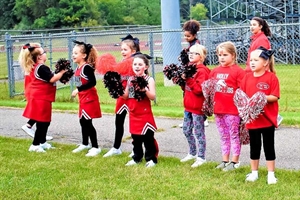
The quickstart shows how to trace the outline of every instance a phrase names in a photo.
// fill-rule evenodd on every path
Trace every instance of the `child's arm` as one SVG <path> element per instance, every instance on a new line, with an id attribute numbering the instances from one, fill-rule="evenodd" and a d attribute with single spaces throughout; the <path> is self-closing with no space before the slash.
<path id="1" fill-rule="evenodd" d="M 124 94 L 121 96 L 125 99 L 128 99 L 129 93 L 129 87 L 127 83 L 126 89 L 125 87 Z"/>
<path id="2" fill-rule="evenodd" d="M 59 79 L 60 81 L 60 79 L 67 70 L 62 70 L 58 73 L 53 75 L 53 76 L 50 80 L 49 82 L 52 83 L 54 83 L 58 81 Z"/>
<path id="3" fill-rule="evenodd" d="M 266 95 L 267 101 L 269 103 L 275 102 L 278 101 L 278 97 L 277 97 L 273 95 Z"/>
<path id="4" fill-rule="evenodd" d="M 154 100 L 156 98 L 156 94 L 155 83 L 154 79 L 151 77 L 148 81 L 148 86 L 149 87 L 145 88 L 147 97 L 151 100 Z"/>

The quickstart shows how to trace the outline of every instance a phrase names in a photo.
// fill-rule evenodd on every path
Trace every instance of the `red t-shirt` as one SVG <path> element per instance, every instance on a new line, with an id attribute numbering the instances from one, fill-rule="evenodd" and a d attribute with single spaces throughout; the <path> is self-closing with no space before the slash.
<path id="1" fill-rule="evenodd" d="M 245 74 L 245 71 L 239 66 L 235 64 L 231 66 L 219 66 L 211 71 L 209 78 L 210 76 L 210 78 L 218 80 L 215 94 L 214 99 L 214 114 L 227 114 L 238 115 L 238 111 L 234 103 L 233 97 L 236 90 L 236 89 L 240 87 L 241 80 L 242 80 Z"/>
<path id="2" fill-rule="evenodd" d="M 279 100 L 280 94 L 279 81 L 275 74 L 271 72 L 267 71 L 261 76 L 259 77 L 255 77 L 254 78 L 253 73 L 247 73 L 242 81 L 241 85 L 241 89 L 247 94 L 249 98 L 252 97 L 255 93 L 259 91 L 263 92 L 267 95 L 271 95 L 276 96 Z M 268 127 L 273 126 L 277 127 L 278 105 L 278 101 L 277 101 L 270 103 L 269 101 L 264 108 L 263 112 L 254 120 L 246 125 L 247 130 L 248 129 L 254 129 Z"/>

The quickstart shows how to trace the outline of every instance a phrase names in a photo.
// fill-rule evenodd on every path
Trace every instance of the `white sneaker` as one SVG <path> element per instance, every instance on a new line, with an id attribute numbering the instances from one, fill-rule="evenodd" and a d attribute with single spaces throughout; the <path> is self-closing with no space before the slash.
<path id="1" fill-rule="evenodd" d="M 277 182 L 277 178 L 274 176 L 268 176 L 267 181 L 268 184 L 276 184 Z"/>
<path id="2" fill-rule="evenodd" d="M 205 120 L 204 122 L 204 126 L 207 127 L 209 126 L 209 124 L 208 120 Z"/>
<path id="3" fill-rule="evenodd" d="M 86 149 L 90 149 L 92 147 L 90 145 L 86 145 L 80 144 L 81 145 L 77 145 L 79 146 L 71 152 L 76 153 L 77 153 L 82 151 Z"/>
<path id="4" fill-rule="evenodd" d="M 129 166 L 136 165 L 139 164 L 133 160 L 128 161 L 125 165 L 125 166 Z"/>
<path id="5" fill-rule="evenodd" d="M 48 141 L 53 140 L 53 136 L 46 136 L 46 140 Z"/>
<path id="6" fill-rule="evenodd" d="M 26 125 L 24 125 L 21 127 L 23 131 L 29 135 L 29 136 L 34 137 L 35 133 L 33 129 L 32 131 L 32 128 L 30 128 Z"/>
<path id="7" fill-rule="evenodd" d="M 193 159 L 197 158 L 197 155 L 194 156 L 190 154 L 187 155 L 187 156 L 180 160 L 180 162 L 186 162 Z"/>
<path id="8" fill-rule="evenodd" d="M 53 147 L 52 146 L 52 145 L 46 142 L 42 144 L 39 145 L 45 150 L 50 149 L 51 148 L 55 148 Z"/>
<path id="9" fill-rule="evenodd" d="M 246 175 L 246 180 L 244 181 L 255 182 L 258 178 L 258 176 L 253 174 L 254 173 L 250 173 Z"/>
<path id="10" fill-rule="evenodd" d="M 94 147 L 90 149 L 86 155 L 87 157 L 91 157 L 96 156 L 100 153 L 101 153 L 101 148 L 96 148 Z"/>
<path id="11" fill-rule="evenodd" d="M 39 145 L 31 145 L 29 149 L 30 152 L 36 152 L 45 153 L 46 151 Z"/>
<path id="12" fill-rule="evenodd" d="M 117 149 L 113 147 L 113 148 L 110 149 L 107 153 L 103 155 L 103 157 L 107 157 L 115 155 L 119 155 L 123 153 L 122 152 L 119 147 L 119 149 Z"/>
<path id="13" fill-rule="evenodd" d="M 183 123 L 182 123 L 177 126 L 180 128 L 184 127 L 183 126 Z"/>
<path id="14" fill-rule="evenodd" d="M 196 167 L 200 166 L 206 162 L 206 160 L 199 157 L 197 157 L 195 162 L 191 165 L 192 168 L 196 168 Z"/>
<path id="15" fill-rule="evenodd" d="M 132 151 L 128 157 L 132 158 L 134 156 L 134 152 Z"/>
<path id="16" fill-rule="evenodd" d="M 240 167 L 240 162 L 237 162 L 235 165 L 233 162 L 229 162 L 223 169 L 223 171 L 231 171 L 236 169 Z"/>
<path id="17" fill-rule="evenodd" d="M 151 160 L 147 162 L 145 166 L 147 167 L 145 168 L 150 168 L 155 166 L 157 164 L 152 161 L 154 160 Z"/>

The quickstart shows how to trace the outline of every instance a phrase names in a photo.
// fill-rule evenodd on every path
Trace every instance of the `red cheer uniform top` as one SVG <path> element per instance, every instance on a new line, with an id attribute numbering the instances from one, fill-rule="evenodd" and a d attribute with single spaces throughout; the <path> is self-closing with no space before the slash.
<path id="1" fill-rule="evenodd" d="M 279 81 L 275 74 L 271 72 L 267 71 L 263 74 L 264 75 L 258 77 L 254 77 L 253 73 L 247 73 L 241 83 L 241 88 L 248 96 L 250 99 L 256 92 L 260 91 L 266 94 L 267 95 L 271 95 L 276 96 L 279 100 L 280 94 L 280 90 Z M 270 103 L 269 101 L 264 108 L 263 112 L 257 118 L 251 122 L 246 124 L 246 128 L 249 129 L 255 129 L 268 127 L 273 126 L 277 127 L 278 105 L 278 101 L 277 101 Z"/>
<path id="2" fill-rule="evenodd" d="M 29 94 L 30 88 L 29 90 L 30 86 L 31 80 L 30 74 L 25 74 L 24 77 L 24 95 L 27 100 L 29 98 Z"/>
<path id="3" fill-rule="evenodd" d="M 116 101 L 115 112 L 116 114 L 120 114 L 124 111 L 128 112 L 129 110 L 127 103 L 127 99 L 122 98 L 124 97 L 119 97 Z M 123 88 L 126 88 L 127 84 L 127 82 L 130 76 L 122 75 L 121 74 L 121 79 Z"/>
<path id="4" fill-rule="evenodd" d="M 185 110 L 185 111 L 200 115 L 203 115 L 202 108 L 204 100 L 204 97 L 202 92 L 202 88 L 201 84 L 206 80 L 209 78 L 210 69 L 205 66 L 206 65 L 200 64 L 195 67 L 197 67 L 197 71 L 195 75 L 191 78 L 187 78 L 184 90 L 184 95 L 183 102 Z"/>
<path id="5" fill-rule="evenodd" d="M 138 100 L 134 98 L 134 89 L 130 81 L 134 79 L 133 78 L 132 76 L 128 81 L 129 93 L 128 97 L 129 117 L 129 132 L 132 134 L 140 135 L 144 135 L 147 131 L 149 129 L 155 132 L 157 129 L 152 111 L 151 106 L 151 102 L 149 98 L 147 96 L 143 99 L 139 101 Z M 147 82 L 151 77 L 147 75 L 144 77 Z"/>
<path id="6" fill-rule="evenodd" d="M 248 51 L 248 55 L 246 64 L 246 68 L 245 71 L 247 72 L 251 72 L 250 65 L 250 53 L 255 50 L 261 46 L 267 49 L 270 49 L 271 47 L 270 41 L 269 40 L 263 32 L 261 32 L 256 34 L 255 34 L 251 36 L 251 43 Z"/>
<path id="7" fill-rule="evenodd" d="M 236 64 L 234 64 L 230 66 L 219 66 L 211 71 L 210 76 L 210 78 L 217 80 L 216 93 L 215 91 L 214 102 L 214 114 L 225 114 L 238 115 L 238 111 L 235 105 L 234 106 L 234 101 L 233 99 L 236 89 L 240 87 L 240 84 L 245 74 L 245 71 L 240 67 Z"/>
<path id="8" fill-rule="evenodd" d="M 99 118 L 102 117 L 100 106 L 99 98 L 95 87 L 96 83 L 96 77 L 95 79 L 94 69 L 88 64 L 83 64 L 82 66 L 78 66 L 74 74 L 75 86 L 76 86 L 78 90 L 79 106 L 79 118 L 84 117 L 87 119 Z"/>

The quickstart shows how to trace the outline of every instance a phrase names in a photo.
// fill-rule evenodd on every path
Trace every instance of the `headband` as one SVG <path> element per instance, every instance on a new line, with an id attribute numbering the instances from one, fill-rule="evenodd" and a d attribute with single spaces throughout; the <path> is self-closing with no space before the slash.
<path id="1" fill-rule="evenodd" d="M 126 37 L 122 38 L 121 39 L 120 37 L 121 41 L 128 40 L 132 40 L 137 47 L 139 44 L 139 39 L 137 38 L 132 38 L 134 37 L 130 34 L 129 33 Z"/>
<path id="2" fill-rule="evenodd" d="M 276 51 L 269 49 L 269 50 L 261 46 L 257 49 L 262 51 L 260 55 L 258 56 L 266 60 L 270 59 L 270 58 L 274 53 Z"/>
<path id="3" fill-rule="evenodd" d="M 90 52 L 93 47 L 94 46 L 88 43 L 87 45 L 86 43 L 74 40 L 73 41 L 74 43 L 79 45 L 83 45 L 85 48 L 86 53 L 85 51 L 86 55 L 87 53 L 87 57 L 88 57 Z"/>

